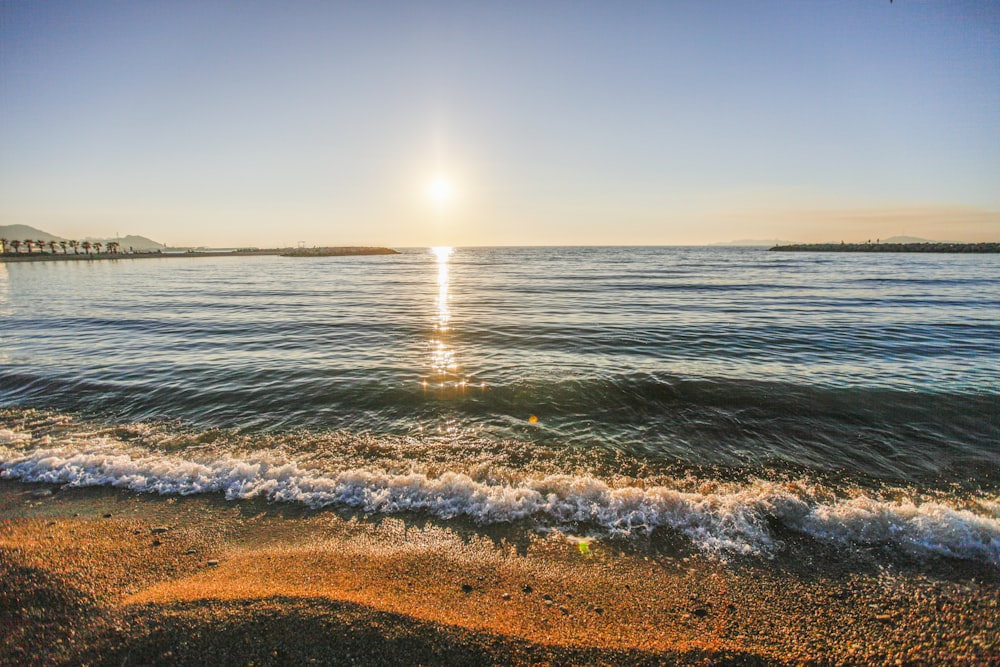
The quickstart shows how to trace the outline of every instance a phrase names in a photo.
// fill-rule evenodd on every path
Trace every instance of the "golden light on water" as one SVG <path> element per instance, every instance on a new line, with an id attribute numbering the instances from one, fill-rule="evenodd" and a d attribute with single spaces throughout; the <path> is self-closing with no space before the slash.
<path id="1" fill-rule="evenodd" d="M 450 393 L 464 393 L 469 387 L 478 386 L 480 390 L 486 387 L 486 382 L 474 383 L 467 373 L 462 371 L 455 348 L 448 341 L 452 313 L 449 303 L 450 297 L 450 262 L 455 250 L 448 246 L 430 248 L 430 253 L 434 256 L 437 270 L 437 292 L 434 305 L 434 334 L 428 341 L 428 349 L 430 370 L 433 376 L 431 380 L 421 379 L 420 384 L 424 390 L 433 388 Z"/>
<path id="2" fill-rule="evenodd" d="M 453 247 L 447 246 L 431 247 L 431 252 L 436 256 L 439 264 L 444 263 L 446 265 L 454 251 Z"/>
<path id="3" fill-rule="evenodd" d="M 438 273 L 437 277 L 438 293 L 436 301 L 437 319 L 436 329 L 441 332 L 447 331 L 450 318 L 450 312 L 448 304 L 449 290 L 449 260 L 454 251 L 451 247 L 444 246 L 432 248 L 431 252 L 437 257 Z"/>
<path id="4" fill-rule="evenodd" d="M 449 329 L 449 323 L 451 316 L 449 305 L 449 260 L 454 251 L 451 247 L 444 246 L 431 248 L 431 253 L 436 257 L 438 290 L 435 302 L 436 319 L 435 324 L 436 337 L 431 340 L 430 360 L 432 372 L 443 379 L 457 372 L 458 366 L 454 349 L 447 344 L 446 335 Z"/>

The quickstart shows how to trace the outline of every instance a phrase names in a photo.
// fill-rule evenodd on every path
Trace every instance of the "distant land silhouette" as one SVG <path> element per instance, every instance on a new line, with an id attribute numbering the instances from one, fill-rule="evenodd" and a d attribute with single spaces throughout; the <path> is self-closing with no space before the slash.
<path id="1" fill-rule="evenodd" d="M 127 236 L 105 238 L 89 237 L 78 239 L 79 241 L 100 242 L 106 246 L 108 242 L 117 242 L 123 251 L 127 251 L 131 248 L 137 251 L 146 251 L 165 250 L 167 246 L 143 236 L 135 235 L 125 235 Z M 39 240 L 46 242 L 53 241 L 67 241 L 71 239 L 52 234 L 27 225 L 0 225 L 0 238 L 11 240 L 22 240 L 26 239 Z"/>
<path id="2" fill-rule="evenodd" d="M 0 225 L 0 262 L 77 261 L 89 261 L 93 259 L 132 259 L 170 257 L 196 258 L 200 257 L 280 255 L 286 257 L 328 257 L 399 254 L 396 250 L 384 247 L 362 246 L 351 246 L 299 248 L 243 248 L 223 249 L 170 247 L 142 236 L 132 235 L 110 239 L 85 238 L 81 241 L 73 239 L 64 239 L 42 230 L 25 225 Z"/>
<path id="3" fill-rule="evenodd" d="M 827 243 L 778 245 L 769 249 L 773 251 L 798 252 L 899 253 L 1000 253 L 1000 243 L 966 243 L 932 242 L 904 243 L 888 242 L 842 243 Z"/>
<path id="4" fill-rule="evenodd" d="M 773 239 L 741 239 L 732 241 L 711 243 L 710 246 L 776 246 L 801 245 L 802 242 L 796 241 Z M 903 244 L 926 243 L 960 243 L 955 241 L 934 240 L 910 236 L 901 235 L 877 240 L 882 244 Z M 828 241 L 825 243 L 840 243 L 840 239 L 836 241 Z"/>

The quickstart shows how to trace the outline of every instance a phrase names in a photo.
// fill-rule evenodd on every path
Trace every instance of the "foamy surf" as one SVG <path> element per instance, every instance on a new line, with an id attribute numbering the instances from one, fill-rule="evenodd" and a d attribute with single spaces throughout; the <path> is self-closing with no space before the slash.
<path id="1" fill-rule="evenodd" d="M 101 437 L 54 442 L 47 436 L 33 444 L 30 434 L 0 429 L 0 477 L 10 480 L 64 484 L 71 487 L 110 486 L 144 493 L 179 494 L 220 493 L 231 500 L 261 498 L 275 502 L 300 503 L 312 508 L 349 507 L 372 513 L 424 512 L 444 519 L 465 517 L 479 524 L 530 521 L 549 526 L 577 524 L 609 537 L 648 534 L 659 529 L 675 530 L 687 536 L 698 549 L 718 555 L 743 554 L 769 555 L 781 547 L 773 531 L 774 525 L 827 542 L 843 545 L 883 545 L 922 555 L 930 554 L 1000 564 L 1000 516 L 993 501 L 979 504 L 975 511 L 940 501 L 915 502 L 905 499 L 880 499 L 859 491 L 848 497 L 835 497 L 808 484 L 757 480 L 739 485 L 706 483 L 702 489 L 690 490 L 662 486 L 616 485 L 592 476 L 559 474 L 489 477 L 449 469 L 435 475 L 422 472 L 399 473 L 375 467 L 356 467 L 340 470 L 313 469 L 273 452 L 257 456 L 164 454 Z"/>

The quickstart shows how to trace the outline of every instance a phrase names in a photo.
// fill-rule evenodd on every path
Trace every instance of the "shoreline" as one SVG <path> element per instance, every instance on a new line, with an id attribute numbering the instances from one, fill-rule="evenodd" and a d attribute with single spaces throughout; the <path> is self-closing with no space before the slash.
<path id="1" fill-rule="evenodd" d="M 332 257 L 400 254 L 395 250 L 383 247 L 332 247 L 330 248 L 287 248 L 252 250 L 216 251 L 159 252 L 81 254 L 70 255 L 41 253 L 23 254 L 0 253 L 0 262 L 14 263 L 19 262 L 76 261 L 187 258 L 267 256 L 302 257 Z"/>
<path id="2" fill-rule="evenodd" d="M 0 480 L 0 571 L 6 584 L 0 592 L 0 613 L 10 631 L 0 642 L 0 664 L 202 664 L 302 664 L 433 664 L 778 665 L 811 662 L 826 664 L 1000 664 L 1000 572 L 986 565 L 942 559 L 887 560 L 875 553 L 837 551 L 793 535 L 781 535 L 786 547 L 776 558 L 735 557 L 725 562 L 694 551 L 685 540 L 666 534 L 631 540 L 594 540 L 557 533 L 540 534 L 526 526 L 479 527 L 469 522 L 436 520 L 421 514 L 384 516 L 250 500 L 228 501 L 217 495 L 158 496 L 105 487 L 81 488 Z"/>

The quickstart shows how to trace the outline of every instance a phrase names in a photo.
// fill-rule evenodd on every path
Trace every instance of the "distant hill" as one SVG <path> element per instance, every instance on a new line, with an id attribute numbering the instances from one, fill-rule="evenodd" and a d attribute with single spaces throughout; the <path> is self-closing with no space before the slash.
<path id="1" fill-rule="evenodd" d="M 55 241 L 66 240 L 61 237 L 53 235 L 29 226 L 17 224 L 0 226 L 0 238 L 23 241 L 27 239 L 47 241 Z"/>
<path id="2" fill-rule="evenodd" d="M 123 237 L 113 238 L 89 238 L 85 239 L 92 242 L 98 241 L 106 245 L 108 241 L 117 241 L 120 245 L 122 251 L 127 252 L 131 249 L 138 251 L 163 250 L 167 247 L 166 245 L 152 240 L 146 237 L 135 235 L 128 235 Z"/>
<path id="3" fill-rule="evenodd" d="M 69 240 L 63 237 L 57 236 L 36 228 L 25 225 L 0 225 L 0 238 L 22 241 L 26 239 L 39 240 L 46 242 Z M 139 251 L 161 250 L 167 247 L 163 244 L 139 235 L 129 235 L 118 238 L 108 238 L 86 237 L 80 241 L 101 242 L 104 246 L 110 241 L 117 241 L 122 251 L 127 252 L 130 248 Z"/>

